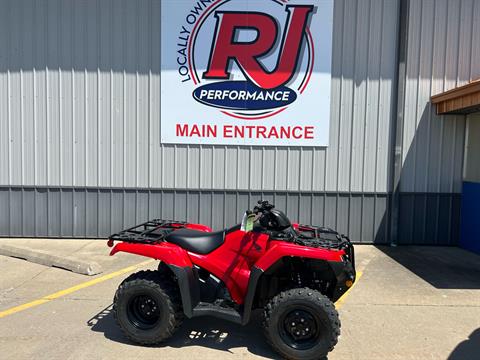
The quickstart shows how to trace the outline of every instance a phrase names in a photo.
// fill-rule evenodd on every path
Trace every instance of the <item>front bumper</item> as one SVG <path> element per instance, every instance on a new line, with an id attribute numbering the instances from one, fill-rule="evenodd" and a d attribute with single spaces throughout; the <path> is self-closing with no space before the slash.
<path id="1" fill-rule="evenodd" d="M 335 275 L 336 279 L 336 285 L 334 289 L 332 297 L 332 301 L 335 302 L 354 284 L 356 280 L 355 260 L 354 247 L 350 242 L 345 251 L 346 253 L 344 257 L 342 262 L 329 262 L 330 265 Z"/>

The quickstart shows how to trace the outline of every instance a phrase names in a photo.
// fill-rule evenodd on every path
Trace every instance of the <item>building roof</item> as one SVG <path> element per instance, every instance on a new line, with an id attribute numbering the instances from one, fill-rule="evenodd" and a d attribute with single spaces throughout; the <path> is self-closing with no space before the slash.
<path id="1" fill-rule="evenodd" d="M 440 94 L 435 95 L 431 97 L 432 103 L 436 105 L 437 110 L 437 114 L 468 114 L 476 112 L 480 112 L 480 79 L 477 79 L 463 86 L 458 87 Z"/>

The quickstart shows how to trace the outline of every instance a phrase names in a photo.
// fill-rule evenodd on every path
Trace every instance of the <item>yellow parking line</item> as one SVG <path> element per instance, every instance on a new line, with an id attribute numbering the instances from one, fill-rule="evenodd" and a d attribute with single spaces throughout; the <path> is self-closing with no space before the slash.
<path id="1" fill-rule="evenodd" d="M 0 318 L 2 318 L 36 306 L 46 303 L 50 301 L 83 289 L 97 284 L 116 277 L 133 271 L 140 267 L 147 265 L 155 261 L 156 260 L 149 260 L 140 263 L 136 265 L 130 266 L 122 269 L 94 279 L 77 285 L 54 293 L 33 301 L 17 306 L 11 308 L 4 311 L 0 312 Z"/>
<path id="2" fill-rule="evenodd" d="M 33 301 L 17 306 L 11 308 L 4 311 L 0 312 L 0 318 L 2 318 L 36 306 L 41 305 L 50 301 L 72 293 L 108 280 L 127 273 L 135 270 L 140 267 L 147 265 L 155 261 L 156 260 L 149 260 L 140 263 L 97 278 L 77 285 L 54 293 Z M 348 294 L 358 282 L 362 276 L 364 272 L 357 272 L 356 280 L 352 287 L 344 294 L 339 298 L 335 304 L 336 308 L 339 309 L 343 304 Z"/>
<path id="3" fill-rule="evenodd" d="M 358 282 L 362 276 L 363 274 L 364 273 L 360 271 L 356 273 L 356 280 L 350 289 L 346 292 L 339 298 L 335 304 L 335 307 L 338 309 L 342 307 L 345 301 L 345 300 L 350 292 Z"/>

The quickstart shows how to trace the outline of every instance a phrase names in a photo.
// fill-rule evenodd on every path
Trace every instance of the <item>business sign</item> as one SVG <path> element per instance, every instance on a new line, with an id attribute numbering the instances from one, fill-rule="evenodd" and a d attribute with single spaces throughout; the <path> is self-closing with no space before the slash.
<path id="1" fill-rule="evenodd" d="M 166 143 L 258 145 L 287 146 L 327 146 L 329 133 L 333 0 L 162 0 L 161 5 L 161 51 L 161 142 Z"/>

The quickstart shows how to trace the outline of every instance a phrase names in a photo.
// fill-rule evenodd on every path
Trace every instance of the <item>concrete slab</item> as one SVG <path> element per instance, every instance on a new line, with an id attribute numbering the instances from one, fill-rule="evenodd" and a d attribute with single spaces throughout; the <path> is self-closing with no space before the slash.
<path id="1" fill-rule="evenodd" d="M 367 246 L 357 246 L 357 265 L 364 275 L 347 297 L 339 311 L 342 323 L 342 334 L 336 348 L 329 356 L 330 360 L 394 359 L 477 360 L 480 353 L 480 291 L 471 285 L 462 289 L 457 282 L 456 288 L 436 287 L 435 275 L 455 279 L 456 266 L 448 262 L 448 249 L 418 248 L 398 248 L 397 256 L 408 257 L 408 252 L 439 259 L 432 262 L 430 271 L 419 273 L 399 262 L 383 249 Z M 161 347 L 140 347 L 126 340 L 115 323 L 111 311 L 112 296 L 124 275 L 25 311 L 0 319 L 0 353 L 3 359 L 119 359 L 160 357 L 164 359 L 274 359 L 278 358 L 264 341 L 261 331 L 259 313 L 253 320 L 246 328 L 209 317 L 186 320 L 174 338 Z M 39 272 L 37 265 L 10 258 L 9 262 L 0 262 L 0 294 L 7 287 L 23 284 L 4 295 L 7 302 L 19 294 L 26 301 L 34 300 L 40 292 L 44 295 L 81 282 L 83 276 L 51 268 Z M 145 260 L 141 257 L 115 256 L 110 271 Z M 91 254 L 104 248 L 94 243 L 84 247 Z M 466 265 L 465 261 L 456 265 L 468 266 L 474 272 L 480 269 L 475 266 L 475 257 Z M 452 259 L 461 260 L 456 248 L 452 250 Z"/>
<path id="2" fill-rule="evenodd" d="M 37 299 L 58 291 L 78 284 L 87 280 L 86 276 L 52 267 L 47 267 L 20 259 L 3 256 L 0 256 L 0 311 Z M 7 239 L 1 239 L 0 243 L 14 244 L 18 243 L 22 246 L 27 246 L 35 249 L 39 249 L 75 257 L 82 259 L 92 259 L 101 264 L 106 274 L 142 262 L 145 258 L 128 254 L 119 254 L 113 257 L 108 256 L 110 250 L 106 245 L 106 241 L 86 240 L 73 240 L 61 241 L 57 240 Z M 98 276 L 88 277 L 88 280 L 97 278 Z"/>
<path id="3" fill-rule="evenodd" d="M 71 256 L 63 256 L 57 255 L 41 250 L 36 250 L 24 247 L 14 246 L 0 243 L 0 255 L 23 259 L 35 263 L 46 266 L 61 268 L 67 270 L 80 274 L 92 276 L 102 273 L 102 269 L 100 265 L 93 261 L 83 261 Z"/>
<path id="4" fill-rule="evenodd" d="M 343 326 L 341 340 L 329 358 L 331 360 L 369 359 L 374 360 L 434 359 L 445 360 L 479 360 L 480 343 L 473 344 L 473 351 L 461 358 L 452 358 L 451 355 L 458 346 L 480 327 L 480 306 L 474 307 L 441 306 L 429 305 L 376 305 L 372 306 L 349 304 L 341 310 L 341 317 Z"/>
<path id="5" fill-rule="evenodd" d="M 58 256 L 67 257 L 73 257 L 81 261 L 91 262 L 95 262 L 101 265 L 105 273 L 118 269 L 118 265 L 122 263 L 131 265 L 136 262 L 142 261 L 139 256 L 122 253 L 112 257 L 109 254 L 111 249 L 107 247 L 107 241 L 103 239 L 99 240 L 85 240 L 71 239 L 67 240 L 57 239 L 22 239 L 0 238 L 0 244 L 12 246 L 28 248 L 34 250 L 47 251 Z"/>

